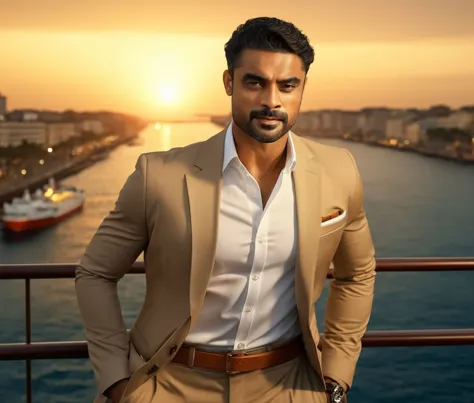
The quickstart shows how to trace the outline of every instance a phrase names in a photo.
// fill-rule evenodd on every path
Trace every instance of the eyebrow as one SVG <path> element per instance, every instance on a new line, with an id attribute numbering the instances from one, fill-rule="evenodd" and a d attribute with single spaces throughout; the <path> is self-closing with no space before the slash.
<path id="1" fill-rule="evenodd" d="M 243 76 L 242 81 L 254 80 L 257 81 L 264 82 L 268 81 L 265 77 L 259 76 L 261 75 L 250 73 L 248 73 Z M 278 84 L 293 84 L 298 85 L 302 82 L 299 78 L 295 77 L 291 77 L 289 78 L 280 80 L 276 80 Z"/>

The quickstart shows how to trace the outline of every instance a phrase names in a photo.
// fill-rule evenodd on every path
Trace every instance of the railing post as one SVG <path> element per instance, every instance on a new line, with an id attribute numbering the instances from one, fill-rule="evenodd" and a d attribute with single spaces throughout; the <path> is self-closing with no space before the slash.
<path id="1" fill-rule="evenodd" d="M 30 283 L 30 279 L 26 277 L 25 282 L 25 318 L 26 344 L 31 344 L 31 312 Z M 26 399 L 27 403 L 32 403 L 32 396 L 31 373 L 31 360 L 27 358 L 26 363 Z"/>

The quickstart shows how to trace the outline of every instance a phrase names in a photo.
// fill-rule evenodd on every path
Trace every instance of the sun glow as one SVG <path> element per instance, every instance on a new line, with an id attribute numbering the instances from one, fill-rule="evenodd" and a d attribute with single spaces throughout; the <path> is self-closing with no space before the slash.
<path id="1" fill-rule="evenodd" d="M 159 88 L 158 93 L 158 97 L 161 102 L 167 105 L 172 105 L 177 103 L 180 99 L 179 89 L 171 84 L 166 84 Z"/>

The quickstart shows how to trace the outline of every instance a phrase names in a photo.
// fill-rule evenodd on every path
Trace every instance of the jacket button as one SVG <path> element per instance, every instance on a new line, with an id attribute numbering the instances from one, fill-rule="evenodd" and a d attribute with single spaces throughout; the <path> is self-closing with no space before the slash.
<path id="1" fill-rule="evenodd" d="M 170 349 L 169 354 L 172 355 L 176 352 L 178 348 L 177 345 L 173 345 Z"/>
<path id="2" fill-rule="evenodd" d="M 158 367 L 157 365 L 153 365 L 148 369 L 147 374 L 149 376 L 157 372 L 159 368 Z"/>

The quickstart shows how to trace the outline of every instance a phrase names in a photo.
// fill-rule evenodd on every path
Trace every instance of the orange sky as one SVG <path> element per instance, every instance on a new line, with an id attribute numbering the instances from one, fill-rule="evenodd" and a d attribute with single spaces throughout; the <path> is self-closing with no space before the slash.
<path id="1" fill-rule="evenodd" d="M 187 117 L 196 113 L 228 113 L 229 101 L 223 90 L 221 79 L 225 64 L 223 46 L 237 25 L 252 16 L 272 15 L 290 20 L 308 34 L 316 52 L 316 60 L 311 68 L 302 109 L 331 107 L 353 109 L 369 105 L 401 107 L 424 107 L 437 103 L 446 103 L 455 107 L 474 102 L 474 0 L 433 1 L 425 0 L 388 2 L 342 0 L 331 2 L 316 0 L 300 0 L 297 4 L 285 1 L 271 9 L 266 5 L 256 6 L 254 1 L 244 0 L 234 3 L 206 0 L 190 3 L 147 0 L 126 1 L 86 0 L 70 5 L 58 0 L 23 0 L 19 2 L 0 0 L 2 11 L 0 15 L 0 91 L 8 96 L 10 109 L 19 107 L 92 109 L 102 108 L 133 113 L 152 118 Z"/>

